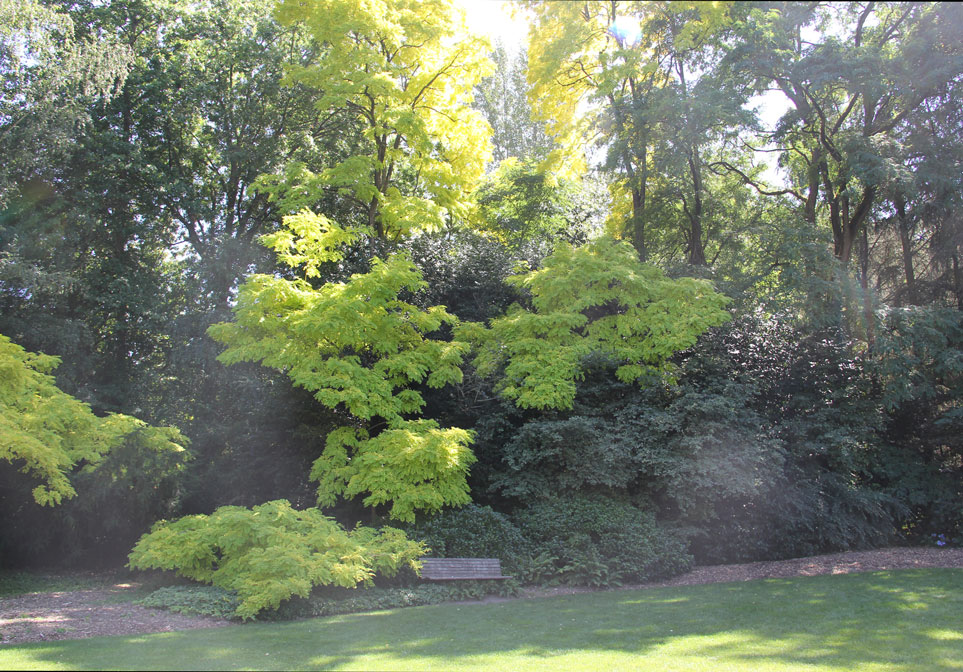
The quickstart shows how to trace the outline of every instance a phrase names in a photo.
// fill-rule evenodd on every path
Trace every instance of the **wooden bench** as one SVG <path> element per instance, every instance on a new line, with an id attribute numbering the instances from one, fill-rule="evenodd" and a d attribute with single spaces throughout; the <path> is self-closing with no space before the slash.
<path id="1" fill-rule="evenodd" d="M 499 559 L 493 558 L 422 558 L 421 578 L 434 581 L 459 580 L 472 580 L 507 579 L 512 577 L 502 575 Z"/>

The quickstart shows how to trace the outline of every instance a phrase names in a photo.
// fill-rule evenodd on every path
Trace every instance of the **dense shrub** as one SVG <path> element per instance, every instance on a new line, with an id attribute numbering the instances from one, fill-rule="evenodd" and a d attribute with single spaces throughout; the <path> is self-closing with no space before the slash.
<path id="1" fill-rule="evenodd" d="M 130 568 L 172 570 L 184 577 L 236 592 L 239 598 L 236 616 L 250 619 L 264 609 L 277 609 L 281 602 L 296 595 L 306 597 L 314 586 L 332 584 L 348 587 L 370 583 L 376 573 L 395 574 L 402 565 L 410 564 L 425 551 L 421 544 L 408 540 L 400 530 L 388 527 L 377 530 L 360 526 L 349 532 L 316 509 L 294 510 L 286 500 L 277 500 L 249 509 L 238 507 L 222 507 L 209 516 L 188 516 L 175 521 L 158 523 L 136 545 L 130 555 Z"/>
<path id="2" fill-rule="evenodd" d="M 695 529 L 692 549 L 701 562 L 724 562 L 797 557 L 816 553 L 874 547 L 892 543 L 902 504 L 880 487 L 876 476 L 881 464 L 879 428 L 882 416 L 865 368 L 865 357 L 859 346 L 842 328 L 802 329 L 787 320 L 747 314 L 704 338 L 683 363 L 682 386 L 721 391 L 726 403 L 743 410 L 729 416 L 732 426 L 752 429 L 762 450 L 756 455 L 756 486 L 729 500 L 729 506 L 716 507 L 716 516 L 688 518 Z M 692 478 L 682 478 L 678 486 L 694 485 Z M 700 404 L 685 404 L 686 413 Z"/>
<path id="3" fill-rule="evenodd" d="M 575 585 L 617 585 L 624 581 L 641 581 L 673 575 L 688 569 L 691 564 L 684 539 L 657 524 L 653 514 L 622 500 L 600 496 L 578 495 L 573 497 L 543 499 L 517 511 L 514 520 L 531 545 L 532 557 L 524 579 L 539 582 L 558 582 Z"/>
<path id="4" fill-rule="evenodd" d="M 899 522 L 911 540 L 924 543 L 941 534 L 948 538 L 963 538 L 963 355 L 963 314 L 960 310 L 916 307 L 887 310 L 868 366 L 880 393 L 880 401 L 887 412 L 883 433 L 885 440 L 873 469 L 882 488 L 907 506 Z"/>
<path id="5" fill-rule="evenodd" d="M 528 543 L 507 515 L 494 511 L 491 507 L 471 504 L 460 509 L 450 509 L 430 518 L 411 528 L 409 533 L 412 538 L 420 540 L 427 546 L 432 557 L 483 557 L 500 559 L 505 573 L 512 574 L 521 571 Z"/>

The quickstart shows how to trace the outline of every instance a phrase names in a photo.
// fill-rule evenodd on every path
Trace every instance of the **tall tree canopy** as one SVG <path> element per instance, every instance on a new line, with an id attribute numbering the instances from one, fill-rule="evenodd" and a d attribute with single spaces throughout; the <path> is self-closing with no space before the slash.
<path id="1" fill-rule="evenodd" d="M 781 151 L 781 163 L 790 169 L 793 188 L 787 191 L 801 203 L 807 220 L 815 224 L 820 206 L 832 231 L 835 256 L 847 265 L 861 243 L 864 275 L 867 254 L 865 234 L 874 209 L 887 185 L 900 182 L 907 167 L 895 141 L 902 123 L 923 105 L 934 113 L 949 85 L 963 74 L 963 50 L 957 37 L 963 27 L 963 11 L 951 3 L 871 3 L 845 7 L 836 3 L 792 4 L 753 8 L 740 26 L 742 42 L 732 51 L 733 64 L 755 79 L 758 89 L 774 88 L 782 92 L 792 105 L 769 138 Z"/>
<path id="2" fill-rule="evenodd" d="M 471 104 L 475 85 L 492 70 L 487 41 L 467 33 L 463 14 L 448 0 L 380 0 L 376 2 L 346 2 L 326 0 L 307 2 L 285 0 L 279 4 L 278 15 L 284 22 L 303 22 L 313 37 L 327 49 L 317 63 L 292 69 L 290 79 L 316 88 L 320 94 L 315 106 L 325 115 L 345 110 L 360 123 L 365 142 L 358 152 L 316 174 L 305 169 L 288 177 L 299 186 L 286 202 L 293 211 L 306 204 L 299 195 L 311 197 L 320 189 L 332 189 L 346 195 L 357 205 L 372 237 L 396 240 L 413 232 L 440 229 L 449 218 L 464 219 L 469 214 L 469 197 L 490 156 L 490 130 Z"/>
<path id="3" fill-rule="evenodd" d="M 610 164 L 620 177 L 615 186 L 616 196 L 630 201 L 627 216 L 617 233 L 631 239 L 644 262 L 648 254 L 645 229 L 652 168 L 652 149 L 660 135 L 673 137 L 665 151 L 684 157 L 683 171 L 687 182 L 685 209 L 691 225 L 687 233 L 687 257 L 692 264 L 705 265 L 702 201 L 705 197 L 700 153 L 710 127 L 722 128 L 721 115 L 711 117 L 702 109 L 714 103 L 720 113 L 732 114 L 721 98 L 708 100 L 712 85 L 696 92 L 692 81 L 697 65 L 695 58 L 729 21 L 727 3 L 614 2 L 597 3 L 528 2 L 534 14 L 529 53 L 530 96 L 538 118 L 544 120 L 557 145 L 548 162 L 580 171 L 585 162 L 586 143 L 596 139 L 607 148 Z M 706 100 L 693 101 L 694 94 Z"/>

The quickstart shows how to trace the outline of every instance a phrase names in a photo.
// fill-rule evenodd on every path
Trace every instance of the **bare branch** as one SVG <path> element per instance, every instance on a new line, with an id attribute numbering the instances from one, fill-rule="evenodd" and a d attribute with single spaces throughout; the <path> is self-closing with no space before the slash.
<path id="1" fill-rule="evenodd" d="M 775 190 L 775 191 L 762 188 L 759 184 L 740 170 L 731 164 L 725 161 L 717 161 L 706 166 L 717 175 L 722 175 L 719 171 L 715 170 L 716 165 L 730 172 L 736 173 L 743 179 L 744 183 L 752 187 L 760 194 L 769 196 L 790 195 L 802 202 L 807 200 L 796 191 L 792 189 Z"/>

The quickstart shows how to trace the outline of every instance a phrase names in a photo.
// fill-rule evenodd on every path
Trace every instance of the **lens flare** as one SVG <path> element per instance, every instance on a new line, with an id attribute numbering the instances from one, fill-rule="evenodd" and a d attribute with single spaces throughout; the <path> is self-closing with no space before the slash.
<path id="1" fill-rule="evenodd" d="M 619 41 L 622 45 L 633 45 L 638 44 L 641 39 L 641 29 L 637 20 L 627 16 L 618 16 L 609 28 L 608 32 Z"/>

